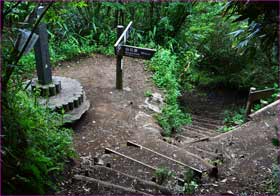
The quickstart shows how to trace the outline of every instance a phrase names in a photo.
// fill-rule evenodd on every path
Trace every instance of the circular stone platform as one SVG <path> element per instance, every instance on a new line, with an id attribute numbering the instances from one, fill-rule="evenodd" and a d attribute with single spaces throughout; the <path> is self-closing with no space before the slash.
<path id="1" fill-rule="evenodd" d="M 86 98 L 86 96 L 82 86 L 77 80 L 66 77 L 54 76 L 52 77 L 53 83 L 46 85 L 39 85 L 37 79 L 32 79 L 30 90 L 39 89 L 45 89 L 44 96 L 38 98 L 39 104 L 44 105 L 49 108 L 55 111 L 61 113 L 64 109 L 64 114 L 68 114 L 64 118 L 65 121 L 68 122 L 74 121 L 80 119 L 83 113 L 84 113 L 89 109 L 90 105 L 89 101 Z M 56 90 L 53 90 L 57 93 L 51 93 L 53 86 L 54 86 Z M 50 97 L 46 96 L 49 95 Z"/>

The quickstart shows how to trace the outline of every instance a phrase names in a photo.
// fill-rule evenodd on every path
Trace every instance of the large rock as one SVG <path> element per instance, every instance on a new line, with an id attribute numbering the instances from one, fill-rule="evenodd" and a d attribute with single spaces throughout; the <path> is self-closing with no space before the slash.
<path id="1" fill-rule="evenodd" d="M 156 123 L 154 118 L 150 115 L 145 113 L 146 112 L 139 111 L 135 117 L 136 125 L 139 130 L 143 130 L 144 134 L 149 134 L 153 136 L 160 137 L 161 127 Z"/>
<path id="2" fill-rule="evenodd" d="M 152 111 L 156 113 L 161 113 L 161 109 L 164 103 L 163 102 L 164 100 L 160 93 L 155 92 L 157 93 L 153 93 L 151 97 L 146 98 L 144 102 L 145 103 L 144 105 L 140 105 L 140 109 L 141 107 Z"/>

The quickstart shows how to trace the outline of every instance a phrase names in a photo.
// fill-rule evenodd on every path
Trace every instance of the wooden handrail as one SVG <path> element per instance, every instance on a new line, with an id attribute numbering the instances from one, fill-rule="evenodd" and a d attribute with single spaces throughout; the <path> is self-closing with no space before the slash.
<path id="1" fill-rule="evenodd" d="M 249 115 L 250 115 L 252 106 L 255 101 L 262 99 L 269 98 L 275 91 L 275 89 L 273 88 L 266 89 L 257 91 L 256 88 L 252 87 L 251 86 L 249 93 L 247 102 L 245 111 L 245 115 L 244 117 L 245 121 L 248 121 Z"/>

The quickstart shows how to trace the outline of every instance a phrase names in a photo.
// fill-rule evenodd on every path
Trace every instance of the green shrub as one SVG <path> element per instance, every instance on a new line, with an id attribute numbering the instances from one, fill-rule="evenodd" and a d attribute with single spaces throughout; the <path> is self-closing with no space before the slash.
<path id="1" fill-rule="evenodd" d="M 3 107 L 3 149 L 2 153 L 3 163 L 3 181 L 4 187 L 3 192 L 6 194 L 41 194 L 45 193 L 51 189 L 55 188 L 55 182 L 54 177 L 58 177 L 59 172 L 63 170 L 65 162 L 75 155 L 72 145 L 72 130 L 61 127 L 61 116 L 44 108 L 37 103 L 35 97 L 31 97 L 25 92 L 20 90 L 18 91 L 10 91 L 9 94 L 4 95 L 8 101 Z"/>
<path id="2" fill-rule="evenodd" d="M 172 131 L 178 128 L 183 125 L 191 122 L 190 115 L 183 113 L 179 106 L 177 102 L 178 97 L 180 94 L 179 90 L 180 86 L 177 79 L 178 73 L 178 69 L 179 65 L 176 60 L 176 56 L 171 54 L 170 50 L 163 49 L 159 49 L 158 51 L 152 59 L 149 68 L 154 72 L 153 79 L 157 86 L 164 89 L 166 94 L 165 99 L 165 104 L 162 110 L 162 113 L 156 116 L 158 122 L 164 130 L 164 135 L 169 136 L 171 135 Z"/>
<path id="3" fill-rule="evenodd" d="M 146 90 L 148 91 L 145 91 L 144 96 L 147 97 L 151 97 L 152 96 L 152 92 L 150 90 Z"/>
<path id="4" fill-rule="evenodd" d="M 219 131 L 224 132 L 230 131 L 234 129 L 234 127 L 235 127 L 244 123 L 244 120 L 245 108 L 241 107 L 243 108 L 233 108 L 229 110 L 225 110 L 224 113 L 225 116 L 224 121 L 224 126 L 219 129 Z"/>
<path id="5" fill-rule="evenodd" d="M 193 170 L 189 169 L 184 172 L 184 180 L 183 193 L 186 194 L 194 194 L 195 190 L 198 188 L 198 184 L 195 179 L 194 176 Z"/>
<path id="6" fill-rule="evenodd" d="M 159 167 L 155 172 L 156 179 L 157 183 L 161 185 L 162 184 L 166 181 L 173 176 L 174 176 L 174 173 L 166 168 L 164 167 Z"/>
<path id="7" fill-rule="evenodd" d="M 161 126 L 164 130 L 163 135 L 165 136 L 169 136 L 172 134 L 172 130 L 174 130 L 174 131 L 182 125 L 190 123 L 191 121 L 190 115 L 184 113 L 180 110 L 178 105 L 169 105 L 167 104 L 163 107 L 162 112 L 162 113 L 156 116 L 156 118 Z"/>

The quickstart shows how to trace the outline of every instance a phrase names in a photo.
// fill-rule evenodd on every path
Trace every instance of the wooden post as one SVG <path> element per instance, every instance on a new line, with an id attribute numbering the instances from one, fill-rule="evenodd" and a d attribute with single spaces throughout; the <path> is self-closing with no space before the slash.
<path id="1" fill-rule="evenodd" d="M 247 121 L 248 121 L 248 117 L 251 111 L 251 109 L 253 101 L 251 99 L 251 93 L 257 90 L 255 89 L 257 88 L 251 87 L 249 93 L 247 102 L 245 112 L 244 120 Z"/>
<path id="2" fill-rule="evenodd" d="M 117 54 L 116 72 L 116 88 L 122 90 L 123 86 L 122 81 L 123 77 L 122 70 L 122 58 L 123 58 L 122 54 Z M 117 28 L 117 37 L 118 39 L 121 35 L 124 29 L 124 26 L 120 25 L 118 25 Z"/>

